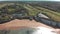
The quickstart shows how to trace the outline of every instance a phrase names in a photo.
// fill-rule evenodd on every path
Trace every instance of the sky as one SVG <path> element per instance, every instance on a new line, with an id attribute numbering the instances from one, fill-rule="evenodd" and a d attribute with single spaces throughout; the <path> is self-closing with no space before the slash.
<path id="1" fill-rule="evenodd" d="M 0 0 L 1 1 L 60 1 L 60 0 Z"/>

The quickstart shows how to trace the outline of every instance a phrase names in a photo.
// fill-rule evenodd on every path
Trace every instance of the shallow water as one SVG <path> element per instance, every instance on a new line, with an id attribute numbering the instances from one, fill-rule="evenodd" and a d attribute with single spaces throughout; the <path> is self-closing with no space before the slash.
<path id="1" fill-rule="evenodd" d="M 0 30 L 0 34 L 55 34 L 57 33 L 53 31 L 55 30 L 43 27 L 36 27 L 34 28 L 25 28 L 13 30 Z"/>

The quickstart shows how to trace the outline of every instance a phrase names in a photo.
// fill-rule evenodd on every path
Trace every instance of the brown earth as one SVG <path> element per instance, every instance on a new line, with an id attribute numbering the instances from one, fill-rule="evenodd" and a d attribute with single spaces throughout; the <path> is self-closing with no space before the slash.
<path id="1" fill-rule="evenodd" d="M 0 24 L 0 29 L 13 29 L 25 27 L 37 27 L 44 26 L 42 27 L 53 28 L 51 27 L 46 25 L 39 22 L 37 22 L 33 20 L 32 21 L 28 20 L 20 20 L 17 19 L 13 20 L 9 22 L 2 24 Z"/>
<path id="2" fill-rule="evenodd" d="M 46 25 L 41 23 L 42 22 L 36 22 L 35 20 L 29 21 L 31 20 L 20 20 L 16 19 L 14 20 L 13 20 L 9 22 L 2 24 L 0 24 L 0 30 L 4 30 L 5 29 L 6 30 L 7 29 L 11 30 L 9 29 L 16 29 L 25 28 L 29 28 L 42 27 L 46 27 L 52 29 L 53 29 L 58 33 L 60 34 L 60 29 L 56 29 Z"/>

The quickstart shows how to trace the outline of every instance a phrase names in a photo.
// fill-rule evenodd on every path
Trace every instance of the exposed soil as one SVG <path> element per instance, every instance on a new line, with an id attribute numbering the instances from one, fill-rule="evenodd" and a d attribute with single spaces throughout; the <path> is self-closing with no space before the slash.
<path id="1" fill-rule="evenodd" d="M 20 20 L 17 19 L 13 20 L 9 22 L 2 24 L 0 24 L 0 29 L 9 29 L 16 28 L 14 29 L 21 27 L 37 27 L 44 26 L 42 27 L 53 28 L 51 27 L 46 25 L 39 22 L 37 22 L 33 20 L 32 21 L 28 20 Z"/>
<path id="2" fill-rule="evenodd" d="M 60 29 L 55 29 L 51 27 L 46 25 L 39 22 L 34 21 L 36 20 L 29 21 L 31 20 L 20 20 L 17 19 L 13 20 L 9 22 L 2 24 L 0 24 L 0 30 L 2 30 L 6 29 L 4 30 L 9 29 L 15 29 L 26 28 L 30 28 L 41 27 L 45 27 L 53 29 L 59 33 L 60 34 L 59 31 L 60 33 Z"/>

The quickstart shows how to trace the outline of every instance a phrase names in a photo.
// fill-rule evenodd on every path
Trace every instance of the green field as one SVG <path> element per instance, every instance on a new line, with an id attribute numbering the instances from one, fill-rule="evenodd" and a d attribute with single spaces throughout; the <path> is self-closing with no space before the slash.
<path id="1" fill-rule="evenodd" d="M 43 8 L 38 6 L 32 6 L 28 4 L 29 5 L 26 5 L 22 6 L 28 10 L 30 15 L 34 15 L 34 16 L 38 13 L 40 12 L 45 14 L 49 16 L 52 20 L 59 21 L 60 23 L 60 13 L 53 11 L 52 11 L 48 9 Z"/>
<path id="2" fill-rule="evenodd" d="M 42 7 L 38 6 L 33 6 L 28 4 L 24 4 L 20 3 L 22 4 L 17 4 L 19 7 L 19 9 L 23 8 L 27 10 L 29 15 L 26 16 L 36 16 L 39 12 L 44 14 L 51 18 L 52 20 L 60 22 L 60 12 L 59 14 L 56 10 L 56 12 Z M 11 13 L 17 10 L 15 9 L 8 9 L 9 11 L 7 12 Z M 1 6 L 0 4 L 0 8 L 4 7 L 5 5 L 6 7 L 6 4 L 2 4 Z M 14 4 L 12 3 L 11 3 L 12 5 Z M 9 3 L 8 5 L 10 5 Z M 17 6 L 17 8 L 18 8 L 18 7 Z"/>

